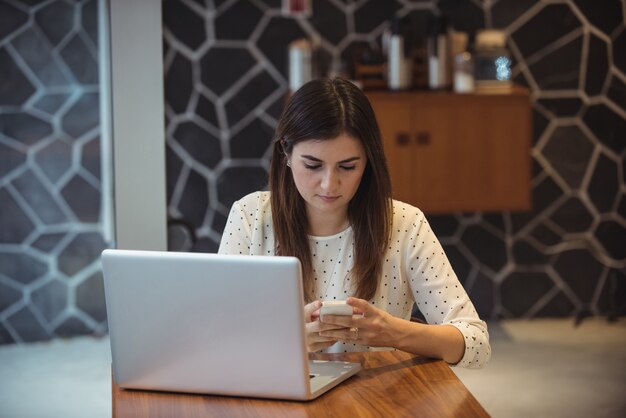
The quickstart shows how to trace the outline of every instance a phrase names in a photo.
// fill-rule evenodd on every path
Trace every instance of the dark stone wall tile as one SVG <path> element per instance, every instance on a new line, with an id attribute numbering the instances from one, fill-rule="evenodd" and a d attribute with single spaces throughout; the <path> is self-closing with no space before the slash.
<path id="1" fill-rule="evenodd" d="M 30 308 L 26 306 L 8 318 L 7 321 L 19 334 L 23 342 L 34 342 L 49 339 L 50 337 L 48 333 L 32 312 Z"/>
<path id="2" fill-rule="evenodd" d="M 92 175 L 97 179 L 101 179 L 101 167 L 100 138 L 101 137 L 97 136 L 87 142 L 82 146 L 81 159 L 81 165 Z"/>
<path id="3" fill-rule="evenodd" d="M 72 151 L 71 146 L 62 140 L 59 139 L 52 142 L 45 147 L 39 150 L 35 155 L 35 160 L 37 164 L 47 176 L 51 182 L 55 183 L 70 169 L 72 162 Z"/>
<path id="4" fill-rule="evenodd" d="M 481 318 L 488 319 L 494 317 L 494 298 L 495 290 L 493 281 L 481 273 L 480 272 L 477 276 L 471 289 L 468 289 L 468 293 L 476 310 Z"/>
<path id="5" fill-rule="evenodd" d="M 184 122 L 177 127 L 173 134 L 173 139 L 181 145 L 193 159 L 210 168 L 214 168 L 222 158 L 221 145 L 220 141 L 211 134 L 193 122 Z"/>
<path id="6" fill-rule="evenodd" d="M 74 24 L 74 8 L 69 4 L 63 1 L 54 1 L 47 5 L 36 13 L 35 20 L 41 29 L 53 46 L 57 46 L 60 42 L 71 30 Z"/>
<path id="7" fill-rule="evenodd" d="M 375 29 L 392 18 L 396 10 L 398 10 L 400 6 L 396 1 L 369 1 L 359 7 L 354 13 L 355 31 L 358 33 L 368 33 Z"/>
<path id="8" fill-rule="evenodd" d="M 99 93 L 86 93 L 78 99 L 62 118 L 62 128 L 71 138 L 78 138 L 90 130 L 99 125 Z"/>
<path id="9" fill-rule="evenodd" d="M 58 326 L 54 330 L 55 335 L 61 337 L 70 337 L 78 335 L 86 335 L 94 333 L 84 322 L 75 316 L 71 316 Z"/>
<path id="10" fill-rule="evenodd" d="M 69 81 L 61 69 L 57 61 L 52 53 L 50 43 L 41 37 L 39 33 L 32 29 L 28 29 L 13 40 L 13 45 L 25 62 L 43 85 L 51 87 L 68 85 Z"/>
<path id="11" fill-rule="evenodd" d="M 558 292 L 552 299 L 548 301 L 542 309 L 537 312 L 536 317 L 570 317 L 574 315 L 576 311 L 575 306 L 570 299 L 561 292 Z"/>
<path id="12" fill-rule="evenodd" d="M 597 239 L 611 258 L 622 261 L 626 261 L 626 245 L 623 244 L 626 242 L 626 228 L 621 224 L 612 220 L 604 220 L 598 224 L 594 234 Z"/>
<path id="13" fill-rule="evenodd" d="M 86 313 L 97 322 L 102 322 L 106 320 L 106 310 L 104 292 L 103 277 L 101 272 L 96 272 L 76 287 L 76 306 Z"/>
<path id="14" fill-rule="evenodd" d="M 170 144 L 166 144 L 166 151 L 165 155 L 166 159 L 166 178 L 167 200 L 169 202 L 171 202 L 172 196 L 183 166 L 183 162 L 178 156 L 172 149 Z"/>
<path id="15" fill-rule="evenodd" d="M 622 194 L 619 201 L 617 212 L 625 222 L 626 220 L 626 194 Z"/>
<path id="16" fill-rule="evenodd" d="M 14 199 L 12 195 L 4 188 L 0 188 L 0 213 L 0 244 L 19 244 L 33 231 L 35 226 Z"/>
<path id="17" fill-rule="evenodd" d="M 433 231 L 436 235 L 440 239 L 444 237 L 448 237 L 454 235 L 459 227 L 459 223 L 457 219 L 453 216 L 449 215 L 430 215 L 427 217 L 430 225 Z"/>
<path id="18" fill-rule="evenodd" d="M 65 93 L 50 93 L 42 96 L 34 105 L 34 107 L 47 113 L 53 116 L 66 102 L 69 99 L 70 95 Z"/>
<path id="19" fill-rule="evenodd" d="M 585 89 L 588 95 L 592 96 L 601 94 L 603 86 L 608 75 L 609 67 L 609 46 L 601 39 L 591 34 L 589 36 L 589 48 L 586 72 Z"/>
<path id="20" fill-rule="evenodd" d="M 184 220 L 191 224 L 194 228 L 198 228 L 202 226 L 208 208 L 209 200 L 209 193 L 207 181 L 202 175 L 192 170 L 189 174 L 178 208 L 183 215 Z"/>
<path id="21" fill-rule="evenodd" d="M 529 68 L 536 82 L 542 90 L 578 89 L 579 80 L 579 67 L 581 59 L 583 36 L 578 36 L 577 38 L 553 52 L 547 55 L 539 61 L 529 66 Z"/>
<path id="22" fill-rule="evenodd" d="M 623 10 L 623 6 L 620 0 L 589 1 L 587 0 L 573 0 L 576 5 L 590 22 L 593 25 L 608 35 L 609 35 L 624 21 Z"/>
<path id="23" fill-rule="evenodd" d="M 22 299 L 22 292 L 15 289 L 4 284 L 4 283 L 0 282 L 0 311 L 4 311 L 4 310 Z"/>
<path id="24" fill-rule="evenodd" d="M 201 75 L 201 79 L 204 85 L 219 96 L 255 65 L 256 61 L 247 49 L 239 48 L 227 48 L 215 47 L 210 49 L 200 61 Z"/>
<path id="25" fill-rule="evenodd" d="M 28 21 L 28 14 L 7 2 L 0 2 L 0 39 L 5 38 L 23 25 Z"/>
<path id="26" fill-rule="evenodd" d="M 540 243 L 546 246 L 554 246 L 562 242 L 562 237 L 556 232 L 545 224 L 541 223 L 530 231 L 530 236 Z"/>
<path id="27" fill-rule="evenodd" d="M 611 149 L 617 154 L 621 154 L 626 147 L 624 136 L 624 132 L 626 132 L 626 121 L 614 112 L 604 104 L 600 104 L 589 106 L 583 117 L 583 121 L 602 143 Z"/>
<path id="28" fill-rule="evenodd" d="M 547 274 L 540 272 L 514 272 L 507 276 L 501 284 L 500 289 L 503 306 L 516 317 L 522 316 L 541 299 L 541 297 L 553 288 L 554 284 Z"/>
<path id="29" fill-rule="evenodd" d="M 34 306 L 50 324 L 57 316 L 63 312 L 67 304 L 68 294 L 68 288 L 66 284 L 56 280 L 52 280 L 32 292 L 31 299 Z"/>
<path id="30" fill-rule="evenodd" d="M 314 10 L 312 15 L 308 20 L 318 32 L 332 44 L 337 45 L 347 34 L 347 23 L 345 14 L 333 4 L 327 0 L 317 0 L 313 6 Z"/>
<path id="31" fill-rule="evenodd" d="M 549 124 L 550 121 L 541 113 L 533 107 L 532 117 L 533 121 L 532 123 L 533 135 L 533 145 L 535 145 Z"/>
<path id="32" fill-rule="evenodd" d="M 542 212 L 554 202 L 558 197 L 562 195 L 563 191 L 553 179 L 549 177 L 547 177 L 533 186 L 532 197 L 533 206 L 530 212 L 515 212 L 511 213 L 511 219 L 514 233 L 515 232 L 524 227 L 527 222 L 537 217 L 542 216 Z"/>
<path id="33" fill-rule="evenodd" d="M 188 104 L 193 90 L 193 83 L 192 64 L 183 54 L 176 54 L 174 59 L 165 75 L 164 87 L 167 100 L 167 105 L 176 113 L 184 113 L 187 109 Z"/>
<path id="34" fill-rule="evenodd" d="M 65 236 L 65 233 L 42 233 L 31 245 L 31 247 L 38 249 L 44 252 L 52 252 Z"/>
<path id="35" fill-rule="evenodd" d="M 586 250 L 575 250 L 565 251 L 558 255 L 554 263 L 554 268 L 559 275 L 571 288 L 580 300 L 584 303 L 590 303 L 604 267 Z"/>
<path id="36" fill-rule="evenodd" d="M 216 242 L 210 238 L 204 238 L 196 241 L 193 246 L 191 250 L 194 252 L 211 253 L 216 253 L 219 248 L 219 242 Z"/>
<path id="37" fill-rule="evenodd" d="M 592 143 L 578 127 L 574 126 L 556 128 L 545 147 L 541 151 L 550 164 L 569 185 L 574 188 L 580 187 L 588 166 L 594 147 Z"/>
<path id="38" fill-rule="evenodd" d="M 7 344 L 11 344 L 16 342 L 9 331 L 8 330 L 1 322 L 0 324 L 0 345 Z"/>
<path id="39" fill-rule="evenodd" d="M 564 4 L 552 4 L 546 6 L 539 12 L 512 34 L 513 39 L 523 55 L 527 58 L 565 35 L 581 27 L 581 23 L 573 13 L 568 5 Z"/>
<path id="40" fill-rule="evenodd" d="M 98 222 L 100 217 L 100 202 L 101 198 L 100 191 L 94 187 L 79 175 L 76 175 L 62 188 L 61 193 L 64 198 L 78 219 L 83 222 Z"/>
<path id="41" fill-rule="evenodd" d="M 626 111 L 626 84 L 616 77 L 612 76 L 607 95 L 611 100 L 622 108 L 622 110 Z"/>
<path id="42" fill-rule="evenodd" d="M 53 132 L 52 127 L 49 123 L 39 118 L 26 113 L 0 113 L 0 132 L 6 136 L 11 138 L 26 145 L 32 145 L 47 137 Z"/>
<path id="43" fill-rule="evenodd" d="M 23 104 L 35 91 L 34 86 L 22 72 L 8 53 L 5 48 L 0 48 L 0 80 L 11 80 L 11 83 L 0 83 L 0 106 L 18 106 Z"/>
<path id="44" fill-rule="evenodd" d="M 232 166 L 222 172 L 217 181 L 217 189 L 219 202 L 229 209 L 235 201 L 248 194 L 255 191 L 264 189 L 267 184 L 267 172 L 262 167 L 240 167 Z"/>
<path id="45" fill-rule="evenodd" d="M 90 51 L 84 41 L 79 34 L 75 34 L 71 39 L 63 48 L 60 53 L 66 63 L 79 83 L 88 84 L 98 84 L 98 65 L 96 58 L 95 51 Z"/>
<path id="46" fill-rule="evenodd" d="M 507 256 L 505 244 L 501 239 L 485 229 L 481 226 L 477 225 L 470 225 L 464 232 L 461 238 L 462 241 L 474 256 L 484 265 L 490 268 L 492 271 L 497 272 L 507 263 Z"/>
<path id="47" fill-rule="evenodd" d="M 438 7 L 442 14 L 448 18 L 450 23 L 455 30 L 471 33 L 475 33 L 477 30 L 485 27 L 484 17 L 484 13 L 482 9 L 478 7 L 475 3 L 467 1 L 461 2 L 457 0 L 439 0 Z"/>
<path id="48" fill-rule="evenodd" d="M 261 159 L 270 145 L 274 132 L 273 127 L 269 126 L 260 119 L 254 119 L 251 123 L 238 133 L 231 138 L 230 142 L 231 154 L 231 158 L 252 158 Z"/>
<path id="49" fill-rule="evenodd" d="M 622 28 L 620 35 L 614 40 L 612 44 L 613 60 L 614 63 L 623 74 L 626 74 L 626 55 L 622 52 L 626 50 L 626 29 Z"/>
<path id="50" fill-rule="evenodd" d="M 600 313 L 607 316 L 609 321 L 613 321 L 626 312 L 626 274 L 616 269 L 611 269 L 608 274 L 607 283 L 604 287 L 598 301 L 598 308 Z"/>
<path id="51" fill-rule="evenodd" d="M 444 251 L 449 261 L 459 280 L 463 284 L 465 284 L 469 276 L 472 269 L 472 264 L 458 248 L 457 246 L 451 245 L 443 245 Z"/>
<path id="52" fill-rule="evenodd" d="M 530 8 L 536 4 L 539 0 L 500 0 L 491 6 L 492 23 L 494 28 L 505 28 L 516 20 L 520 16 Z"/>
<path id="53" fill-rule="evenodd" d="M 97 47 L 99 46 L 98 31 L 99 28 L 98 23 L 98 0 L 88 0 L 83 3 L 81 10 L 82 27 L 92 43 Z"/>
<path id="54" fill-rule="evenodd" d="M 58 259 L 58 269 L 69 277 L 77 273 L 84 268 L 88 266 L 99 258 L 102 251 L 106 248 L 106 244 L 99 233 L 88 232 L 78 234 L 60 253 Z"/>
<path id="55" fill-rule="evenodd" d="M 584 204 L 577 198 L 572 197 L 565 201 L 549 218 L 557 225 L 569 233 L 585 232 L 591 225 L 593 220 L 593 216 Z"/>
<path id="56" fill-rule="evenodd" d="M 10 172 L 21 165 L 26 161 L 26 157 L 25 153 L 0 143 L 0 177 L 3 177 Z"/>
<path id="57" fill-rule="evenodd" d="M 214 230 L 219 231 L 223 231 L 225 227 L 227 221 L 227 217 L 219 212 L 215 212 L 213 220 L 211 224 L 211 228 Z"/>
<path id="58" fill-rule="evenodd" d="M 257 42 L 259 48 L 271 63 L 284 77 L 288 78 L 288 64 L 287 60 L 288 56 L 288 45 L 294 40 L 301 38 L 306 38 L 307 34 L 293 20 L 281 17 L 274 17 L 269 21 Z"/>
<path id="59" fill-rule="evenodd" d="M 217 16 L 215 20 L 215 27 L 216 37 L 221 40 L 245 40 L 249 38 L 262 16 L 262 12 L 251 2 L 245 1 L 240 1 L 235 3 L 222 13 Z"/>
<path id="60" fill-rule="evenodd" d="M 226 103 L 225 108 L 230 127 L 237 123 L 242 118 L 252 111 L 256 109 L 258 105 L 279 87 L 276 81 L 266 72 L 262 72 L 251 80 L 230 100 Z"/>
<path id="61" fill-rule="evenodd" d="M 538 102 L 553 114 L 557 117 L 570 117 L 574 116 L 582 109 L 583 103 L 580 98 L 575 98 L 553 99 L 539 99 Z"/>
<path id="62" fill-rule="evenodd" d="M 17 190 L 29 205 L 31 209 L 39 218 L 45 224 L 60 224 L 68 221 L 56 199 L 42 182 L 35 174 L 32 170 L 27 170 L 17 178 L 12 183 Z"/>
<path id="63" fill-rule="evenodd" d="M 548 260 L 548 256 L 538 250 L 526 241 L 518 240 L 513 243 L 512 250 L 513 257 L 517 265 L 541 265 L 545 264 Z"/>
<path id="64" fill-rule="evenodd" d="M 195 114 L 211 124 L 216 127 L 219 126 L 217 115 L 216 108 L 212 101 L 208 99 L 202 95 L 199 95 L 197 105 L 195 110 Z"/>
<path id="65" fill-rule="evenodd" d="M 204 19 L 189 8 L 183 3 L 179 1 L 165 0 L 162 7 L 163 21 L 166 29 L 170 31 L 175 37 L 192 50 L 196 49 L 203 44 L 207 37 Z"/>
<path id="66" fill-rule="evenodd" d="M 591 201 L 600 213 L 607 213 L 612 211 L 615 202 L 618 196 L 619 188 L 618 168 L 616 162 L 601 154 L 598 159 L 587 191 Z"/>

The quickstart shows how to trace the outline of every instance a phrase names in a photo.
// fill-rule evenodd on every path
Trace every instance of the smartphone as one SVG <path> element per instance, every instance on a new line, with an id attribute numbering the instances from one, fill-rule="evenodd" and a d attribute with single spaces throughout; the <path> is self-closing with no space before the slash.
<path id="1" fill-rule="evenodd" d="M 353 306 L 347 305 L 345 301 L 332 300 L 334 301 L 323 301 L 322 306 L 320 312 L 320 316 L 329 315 L 353 315 Z"/>

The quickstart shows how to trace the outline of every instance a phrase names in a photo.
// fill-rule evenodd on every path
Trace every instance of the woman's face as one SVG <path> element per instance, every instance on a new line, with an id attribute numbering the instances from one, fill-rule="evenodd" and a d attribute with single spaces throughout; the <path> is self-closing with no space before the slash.
<path id="1" fill-rule="evenodd" d="M 326 140 L 309 140 L 300 142 L 293 147 L 292 153 L 289 159 L 295 184 L 306 205 L 309 218 L 320 219 L 327 216 L 347 216 L 348 205 L 359 187 L 367 162 L 364 148 L 359 140 L 343 132 L 337 138 Z"/>

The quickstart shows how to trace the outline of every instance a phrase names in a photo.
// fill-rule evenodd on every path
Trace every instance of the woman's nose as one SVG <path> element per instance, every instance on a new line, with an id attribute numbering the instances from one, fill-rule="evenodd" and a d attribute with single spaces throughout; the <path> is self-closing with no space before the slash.
<path id="1" fill-rule="evenodd" d="M 327 169 L 323 174 L 321 185 L 322 189 L 328 191 L 333 191 L 336 186 L 337 186 L 338 182 L 338 177 L 334 170 L 332 169 Z"/>

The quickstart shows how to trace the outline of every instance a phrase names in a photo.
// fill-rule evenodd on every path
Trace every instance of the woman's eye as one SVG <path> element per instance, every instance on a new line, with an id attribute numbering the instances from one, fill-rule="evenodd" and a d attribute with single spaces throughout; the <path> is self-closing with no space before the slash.
<path id="1" fill-rule="evenodd" d="M 305 163 L 304 166 L 307 169 L 311 170 L 315 170 L 321 167 L 321 165 L 317 164 L 319 165 L 310 165 Z"/>
<path id="2" fill-rule="evenodd" d="M 355 165 L 351 166 L 341 166 L 339 167 L 343 169 L 344 170 L 349 170 L 347 171 L 353 170 L 357 167 Z"/>

